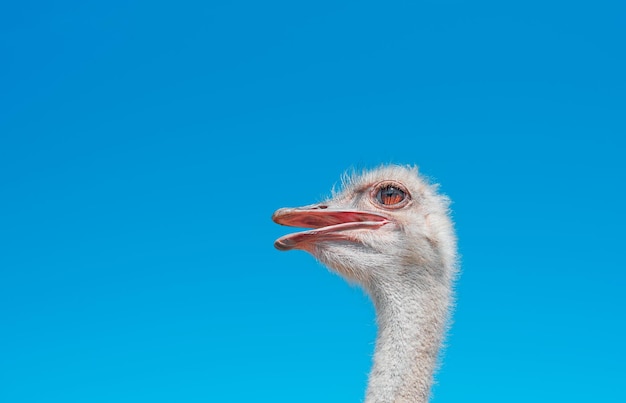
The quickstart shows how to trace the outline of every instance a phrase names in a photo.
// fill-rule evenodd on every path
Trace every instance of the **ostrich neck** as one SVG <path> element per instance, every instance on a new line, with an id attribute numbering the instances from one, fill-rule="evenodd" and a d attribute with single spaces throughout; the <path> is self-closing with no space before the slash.
<path id="1" fill-rule="evenodd" d="M 439 279 L 426 277 L 418 279 L 404 279 L 390 282 L 369 290 L 376 307 L 378 330 L 373 366 L 370 374 L 365 403 L 403 402 L 422 403 L 428 402 L 433 373 L 437 364 L 438 353 L 446 327 L 448 307 L 450 302 L 450 287 Z"/>

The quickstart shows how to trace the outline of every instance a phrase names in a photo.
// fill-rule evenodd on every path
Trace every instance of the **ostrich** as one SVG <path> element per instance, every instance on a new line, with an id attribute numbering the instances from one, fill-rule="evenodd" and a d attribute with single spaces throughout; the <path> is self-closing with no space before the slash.
<path id="1" fill-rule="evenodd" d="M 366 394 L 365 403 L 404 402 L 423 403 L 428 401 L 433 374 L 437 364 L 438 352 L 448 324 L 448 313 L 453 300 L 452 285 L 456 272 L 456 240 L 449 213 L 447 197 L 437 193 L 437 187 L 429 184 L 418 175 L 417 168 L 392 165 L 344 178 L 343 190 L 322 203 L 296 208 L 283 208 L 276 211 L 271 219 L 278 224 L 312 229 L 283 236 L 275 241 L 275 247 L 283 251 L 298 249 L 306 251 L 344 278 L 363 287 L 372 299 L 375 307 L 378 327 L 375 351 Z"/>

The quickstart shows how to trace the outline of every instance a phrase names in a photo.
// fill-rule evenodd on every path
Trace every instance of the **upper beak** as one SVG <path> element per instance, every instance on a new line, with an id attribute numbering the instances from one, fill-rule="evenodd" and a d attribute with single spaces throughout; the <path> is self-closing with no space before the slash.
<path id="1" fill-rule="evenodd" d="M 313 230 L 296 233 L 284 236 L 275 241 L 274 246 L 279 250 L 302 249 L 310 251 L 314 244 L 322 241 L 353 240 L 347 231 L 361 229 L 376 229 L 388 223 L 388 218 L 379 214 L 365 211 L 353 210 L 333 209 L 323 204 L 319 204 L 297 208 L 283 208 L 276 211 L 272 217 L 273 221 L 282 225 L 295 227 L 312 228 Z"/>

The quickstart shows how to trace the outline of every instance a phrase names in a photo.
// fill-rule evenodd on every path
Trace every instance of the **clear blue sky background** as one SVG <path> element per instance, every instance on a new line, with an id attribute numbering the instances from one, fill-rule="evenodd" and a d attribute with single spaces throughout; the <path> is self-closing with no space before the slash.
<path id="1" fill-rule="evenodd" d="M 624 259 L 626 92 L 626 11 L 623 1 L 440 1 L 400 2 L 191 2 L 111 1 L 96 3 L 18 1 L 0 5 L 0 402 L 358 402 L 363 397 L 375 333 L 373 307 L 360 289 L 347 285 L 303 252 L 280 253 L 271 246 L 275 238 L 289 231 L 270 222 L 275 208 L 311 203 L 323 198 L 345 169 L 369 167 L 386 162 L 416 164 L 452 198 L 463 260 L 455 319 L 432 402 L 626 402 L 626 264 Z"/>

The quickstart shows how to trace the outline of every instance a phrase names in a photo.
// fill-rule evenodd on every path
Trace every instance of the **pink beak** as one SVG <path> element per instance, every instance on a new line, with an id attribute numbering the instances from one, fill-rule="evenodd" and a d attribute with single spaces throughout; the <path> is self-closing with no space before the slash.
<path id="1" fill-rule="evenodd" d="M 290 234 L 277 239 L 273 245 L 278 249 L 284 251 L 294 249 L 301 249 L 311 252 L 313 246 L 317 243 L 325 241 L 355 241 L 350 235 L 350 231 L 361 229 L 377 229 L 390 222 L 388 218 L 379 214 L 364 211 L 350 210 L 334 210 L 325 205 L 312 205 L 299 208 L 283 208 L 276 211 L 272 217 L 273 221 L 281 225 L 306 228 L 312 228 L 313 230 Z"/>

